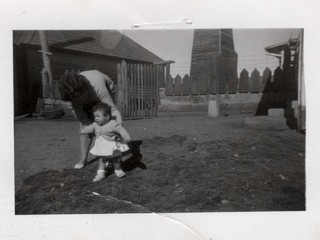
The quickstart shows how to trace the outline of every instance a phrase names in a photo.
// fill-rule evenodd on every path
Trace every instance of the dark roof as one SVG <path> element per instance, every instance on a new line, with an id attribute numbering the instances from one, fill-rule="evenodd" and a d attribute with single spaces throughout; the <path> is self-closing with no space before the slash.
<path id="1" fill-rule="evenodd" d="M 118 31 L 114 30 L 107 30 L 103 31 L 93 30 L 50 30 L 46 32 L 49 48 L 52 52 L 53 49 L 60 49 L 71 50 L 80 52 L 96 54 L 131 60 L 147 62 L 156 62 L 163 61 L 162 59 Z M 26 44 L 38 46 L 40 45 L 39 31 L 14 31 L 13 38 L 14 44 L 20 45 L 21 44 Z"/>
<path id="2" fill-rule="evenodd" d="M 284 50 L 285 50 L 289 45 L 290 49 L 295 49 L 297 47 L 298 39 L 290 39 L 289 41 L 280 43 L 278 44 L 276 44 L 266 47 L 265 50 L 270 53 L 275 53 L 277 54 Z"/>

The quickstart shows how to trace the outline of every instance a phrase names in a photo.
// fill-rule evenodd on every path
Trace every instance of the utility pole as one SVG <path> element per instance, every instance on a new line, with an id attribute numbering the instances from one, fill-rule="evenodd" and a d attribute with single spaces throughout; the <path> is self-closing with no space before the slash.
<path id="1" fill-rule="evenodd" d="M 48 82 L 51 86 L 52 82 L 52 77 L 51 64 L 49 56 L 53 54 L 49 52 L 47 37 L 45 31 L 41 30 L 39 32 L 41 47 L 41 51 L 43 60 L 44 68 L 46 71 L 48 75 Z"/>
<path id="2" fill-rule="evenodd" d="M 49 50 L 48 43 L 46 33 L 44 30 L 40 30 L 39 33 L 40 40 L 41 50 L 38 51 L 42 53 L 43 65 L 44 66 L 41 72 L 42 82 L 42 96 L 38 98 L 37 107 L 36 111 L 39 112 L 43 112 L 43 111 L 45 104 L 45 98 L 54 98 L 52 90 L 52 75 L 50 58 L 49 56 L 53 54 L 49 52 Z"/>

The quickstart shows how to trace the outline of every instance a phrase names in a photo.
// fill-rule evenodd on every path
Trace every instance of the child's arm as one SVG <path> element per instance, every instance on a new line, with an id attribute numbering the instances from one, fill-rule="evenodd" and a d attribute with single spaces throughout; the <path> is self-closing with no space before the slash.
<path id="1" fill-rule="evenodd" d="M 116 132 L 119 134 L 120 134 L 121 138 L 127 142 L 130 142 L 131 140 L 131 138 L 129 134 L 125 128 L 120 124 L 116 124 L 115 127 Z"/>
<path id="2" fill-rule="evenodd" d="M 89 125 L 85 127 L 80 130 L 80 134 L 87 134 L 92 133 L 96 130 L 95 129 L 93 124 Z"/>

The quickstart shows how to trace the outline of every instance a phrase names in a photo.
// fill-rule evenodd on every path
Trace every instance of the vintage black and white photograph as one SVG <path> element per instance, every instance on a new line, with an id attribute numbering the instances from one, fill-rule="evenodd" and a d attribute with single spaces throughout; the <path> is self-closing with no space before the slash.
<path id="1" fill-rule="evenodd" d="M 172 213 L 306 211 L 306 172 L 305 168 L 306 106 L 304 68 L 304 28 L 251 28 L 139 29 L 139 25 L 132 25 L 133 29 L 69 30 L 12 30 L 14 93 L 14 149 L 15 215 L 74 214 Z"/>

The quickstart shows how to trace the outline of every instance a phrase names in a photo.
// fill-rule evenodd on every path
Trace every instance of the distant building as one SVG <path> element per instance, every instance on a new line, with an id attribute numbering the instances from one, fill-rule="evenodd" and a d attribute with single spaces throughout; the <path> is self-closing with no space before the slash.
<path id="1" fill-rule="evenodd" d="M 237 74 L 237 54 L 234 49 L 234 44 L 232 30 L 230 29 L 200 29 L 194 31 L 194 39 L 193 43 L 190 76 L 194 83 L 192 84 L 194 93 L 200 92 L 200 94 L 208 94 L 206 93 L 214 94 L 218 93 L 222 94 L 228 92 L 236 92 Z M 226 88 L 228 84 L 229 89 Z"/>
<path id="2" fill-rule="evenodd" d="M 297 51 L 299 43 L 298 39 L 290 39 L 289 41 L 281 43 L 266 47 L 265 50 L 269 55 L 277 57 L 279 60 L 279 67 L 283 70 L 284 74 L 285 79 L 284 77 L 283 89 L 287 91 L 297 91 L 298 85 L 298 63 L 299 61 Z"/>
<path id="3" fill-rule="evenodd" d="M 292 100 L 296 100 L 297 104 L 290 104 L 295 106 L 294 118 L 297 118 L 297 126 L 300 131 L 305 131 L 306 127 L 306 98 L 305 91 L 304 68 L 304 48 L 303 33 L 302 29 L 297 39 L 289 39 L 289 41 L 281 43 L 266 47 L 265 49 L 269 54 L 274 56 L 279 59 L 279 67 L 282 69 L 284 77 L 284 81 L 281 86 L 284 91 L 289 92 L 293 92 L 294 96 Z"/>
<path id="4" fill-rule="evenodd" d="M 129 63 L 151 63 L 158 62 L 163 60 L 154 54 L 132 40 L 119 32 L 114 30 L 102 31 L 62 31 L 46 31 L 49 49 L 52 54 L 50 56 L 52 73 L 54 81 L 59 81 L 61 77 L 67 69 L 83 70 L 94 69 L 100 70 L 110 76 L 116 84 L 117 78 L 117 64 L 124 60 Z M 14 93 L 15 115 L 33 112 L 37 101 L 37 97 L 41 96 L 42 86 L 41 72 L 43 65 L 42 57 L 40 51 L 40 40 L 38 31 L 13 31 L 14 59 Z"/>

